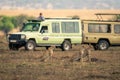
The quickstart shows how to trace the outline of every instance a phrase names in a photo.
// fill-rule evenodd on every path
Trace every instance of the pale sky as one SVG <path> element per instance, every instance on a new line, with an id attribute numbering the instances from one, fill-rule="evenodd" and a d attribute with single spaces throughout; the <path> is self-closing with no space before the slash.
<path id="1" fill-rule="evenodd" d="M 120 9 L 120 0 L 0 0 L 0 9 L 16 9 L 20 8 L 35 9 Z"/>

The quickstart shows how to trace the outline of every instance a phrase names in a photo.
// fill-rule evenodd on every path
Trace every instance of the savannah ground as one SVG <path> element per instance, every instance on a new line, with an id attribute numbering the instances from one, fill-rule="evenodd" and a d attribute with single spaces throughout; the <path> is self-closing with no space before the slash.
<path id="1" fill-rule="evenodd" d="M 99 13 L 119 13 L 120 15 L 120 10 L 113 10 L 115 9 L 111 10 L 113 9 L 109 10 L 96 10 L 98 9 L 94 10 L 82 9 L 81 10 L 77 9 L 64 9 L 56 10 L 58 9 L 54 10 L 48 9 L 45 10 L 43 9 L 34 10 L 30 9 L 32 10 L 27 9 L 29 10 L 19 9 L 17 10 L 0 10 L 0 15 L 13 16 L 17 16 L 21 14 L 24 14 L 30 16 L 38 17 L 40 12 L 43 13 L 44 17 L 48 17 L 46 18 L 51 17 L 66 17 L 77 16 L 81 18 L 79 19 L 97 19 L 96 15 L 94 14 Z M 105 16 L 104 15 L 103 19 L 109 18 L 108 19 L 114 18 L 110 16 L 111 17 Z"/>
<path id="2" fill-rule="evenodd" d="M 54 56 L 51 61 L 50 58 L 48 61 L 44 62 L 41 61 L 41 56 L 45 53 L 46 49 L 44 48 L 38 48 L 34 51 L 25 51 L 24 48 L 22 48 L 18 51 L 10 51 L 8 48 L 8 43 L 7 43 L 5 38 L 1 36 L 0 41 L 0 80 L 120 80 L 120 52 L 119 47 L 113 47 L 108 50 L 104 51 L 95 51 L 93 50 L 90 55 L 91 62 L 83 63 L 76 61 L 71 62 L 70 60 L 72 57 L 72 55 L 77 54 L 79 51 L 80 45 L 76 46 L 74 46 L 72 50 L 68 51 L 63 51 L 60 49 L 55 49 L 54 52 Z"/>
<path id="3" fill-rule="evenodd" d="M 41 56 L 45 53 L 46 49 L 44 48 L 37 48 L 36 51 L 25 51 L 24 48 L 22 48 L 18 51 L 10 51 L 8 48 L 8 44 L 5 38 L 6 37 L 0 37 L 0 80 L 120 80 L 120 47 L 112 47 L 108 50 L 104 51 L 94 51 L 94 49 L 90 55 L 91 62 L 83 63 L 75 61 L 71 62 L 70 59 L 71 59 L 73 55 L 78 53 L 80 48 L 80 45 L 73 47 L 73 49 L 69 51 L 65 51 L 65 52 L 60 49 L 55 49 L 54 52 L 54 56 L 52 59 L 45 62 L 42 62 L 41 60 Z M 53 10 L 55 11 L 49 10 L 11 10 L 0 10 L 0 15 L 15 16 L 15 15 L 24 14 L 37 17 L 39 14 L 39 12 L 43 12 L 44 16 L 47 17 L 59 17 L 72 16 L 77 15 L 81 17 L 79 18 L 86 19 L 92 18 L 96 19 L 96 16 L 94 16 L 94 13 L 102 13 L 100 12 L 109 13 L 120 13 L 120 10 Z"/>

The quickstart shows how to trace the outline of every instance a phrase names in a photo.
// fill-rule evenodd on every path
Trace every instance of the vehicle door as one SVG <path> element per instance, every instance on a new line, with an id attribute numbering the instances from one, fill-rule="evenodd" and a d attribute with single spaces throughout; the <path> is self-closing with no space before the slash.
<path id="1" fill-rule="evenodd" d="M 120 44 L 120 24 L 115 24 L 114 26 L 114 30 L 112 42 L 114 44 Z"/>
<path id="2" fill-rule="evenodd" d="M 39 33 L 38 44 L 43 45 L 41 46 L 48 45 L 50 43 L 49 40 L 50 42 L 49 37 L 49 27 L 48 26 L 50 25 L 43 25 L 43 27 L 42 25 Z"/>
<path id="3" fill-rule="evenodd" d="M 60 22 L 52 22 L 51 27 L 51 31 L 50 40 L 52 44 L 54 44 L 58 45 L 62 43 L 63 39 L 60 35 L 61 35 L 60 32 Z"/>

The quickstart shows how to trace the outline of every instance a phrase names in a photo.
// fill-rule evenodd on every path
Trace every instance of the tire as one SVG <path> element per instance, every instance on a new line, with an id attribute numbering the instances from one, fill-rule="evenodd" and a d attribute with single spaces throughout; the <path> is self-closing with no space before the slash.
<path id="1" fill-rule="evenodd" d="M 13 47 L 12 44 L 9 44 L 9 48 L 11 51 Z"/>
<path id="2" fill-rule="evenodd" d="M 71 46 L 71 45 L 70 41 L 66 40 L 65 40 L 62 45 L 62 49 L 63 51 L 67 51 L 70 50 Z"/>
<path id="3" fill-rule="evenodd" d="M 50 46 L 46 46 L 46 50 L 48 50 Z"/>
<path id="4" fill-rule="evenodd" d="M 98 45 L 99 44 L 93 44 L 94 50 L 99 50 Z"/>
<path id="5" fill-rule="evenodd" d="M 25 49 L 30 51 L 35 50 L 36 45 L 35 41 L 31 40 L 30 40 L 26 43 L 25 48 Z"/>
<path id="6" fill-rule="evenodd" d="M 18 45 L 9 44 L 9 49 L 12 50 L 19 50 L 19 49 Z"/>
<path id="7" fill-rule="evenodd" d="M 109 48 L 109 44 L 108 41 L 104 40 L 100 40 L 98 44 L 99 45 L 97 45 L 99 50 L 107 50 Z"/>

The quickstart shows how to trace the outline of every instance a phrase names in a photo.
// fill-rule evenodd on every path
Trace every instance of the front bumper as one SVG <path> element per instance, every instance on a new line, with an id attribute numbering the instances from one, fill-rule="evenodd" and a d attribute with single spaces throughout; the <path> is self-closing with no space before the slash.
<path id="1" fill-rule="evenodd" d="M 26 42 L 25 40 L 9 40 L 9 44 L 11 44 L 23 46 L 27 43 Z"/>
<path id="2" fill-rule="evenodd" d="M 21 38 L 23 34 L 10 34 L 8 38 L 9 44 L 20 45 L 25 45 L 26 43 L 26 39 Z"/>

